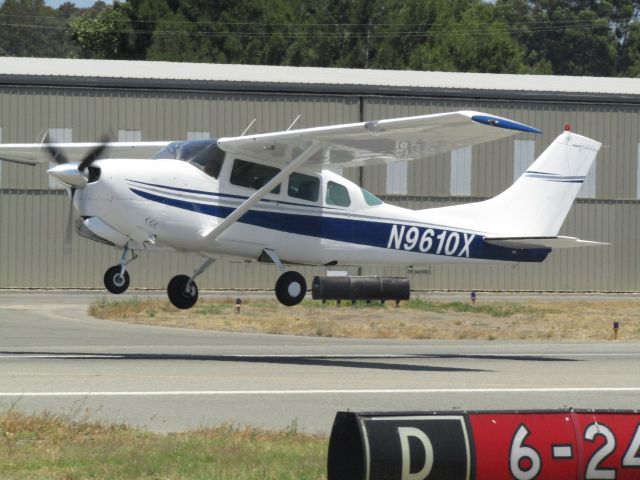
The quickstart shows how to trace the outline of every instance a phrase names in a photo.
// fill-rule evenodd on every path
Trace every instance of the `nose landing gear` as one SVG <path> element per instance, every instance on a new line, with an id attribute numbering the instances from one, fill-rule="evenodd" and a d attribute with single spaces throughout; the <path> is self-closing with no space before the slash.
<path id="1" fill-rule="evenodd" d="M 122 272 L 122 268 L 118 265 L 109 268 L 104 275 L 104 285 L 109 292 L 113 294 L 120 294 L 124 292 L 128 289 L 130 281 L 129 275 L 127 271 Z"/>
<path id="2" fill-rule="evenodd" d="M 128 272 L 126 270 L 126 266 L 137 258 L 137 256 L 134 251 L 125 246 L 124 251 L 119 264 L 111 267 L 104 273 L 104 284 L 106 289 L 113 294 L 120 294 L 126 291 L 129 287 L 130 279 Z M 128 260 L 126 259 L 130 252 L 131 258 Z"/>

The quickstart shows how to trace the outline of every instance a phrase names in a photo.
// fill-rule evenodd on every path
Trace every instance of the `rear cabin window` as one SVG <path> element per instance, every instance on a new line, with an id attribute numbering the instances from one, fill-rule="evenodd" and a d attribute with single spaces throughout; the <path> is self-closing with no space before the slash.
<path id="1" fill-rule="evenodd" d="M 361 188 L 362 193 L 366 203 L 370 206 L 375 206 L 383 204 L 382 200 L 366 190 Z"/>
<path id="2" fill-rule="evenodd" d="M 320 182 L 318 178 L 310 175 L 294 172 L 289 176 L 288 187 L 288 196 L 295 198 L 313 202 L 317 202 L 319 197 L 319 192 Z"/>
<path id="3" fill-rule="evenodd" d="M 329 181 L 327 185 L 326 204 L 339 206 L 346 207 L 350 206 L 351 202 L 347 188 L 335 182 Z"/>
<path id="4" fill-rule="evenodd" d="M 278 168 L 266 165 L 259 164 L 247 161 L 236 159 L 234 162 L 230 178 L 230 183 L 237 186 L 258 190 L 263 186 L 280 171 Z M 272 194 L 280 194 L 280 184 L 271 191 Z"/>

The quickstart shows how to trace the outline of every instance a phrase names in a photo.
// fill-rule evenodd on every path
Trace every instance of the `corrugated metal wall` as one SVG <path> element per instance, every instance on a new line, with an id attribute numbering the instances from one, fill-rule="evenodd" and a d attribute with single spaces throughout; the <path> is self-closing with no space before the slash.
<path id="1" fill-rule="evenodd" d="M 89 141 L 119 130 L 139 130 L 143 140 L 187 138 L 187 132 L 209 131 L 214 136 L 239 134 L 255 118 L 254 133 L 287 128 L 298 114 L 302 115 L 296 128 L 364 120 L 465 109 L 479 110 L 506 116 L 544 129 L 544 135 L 518 135 L 516 139 L 534 140 L 536 157 L 569 122 L 575 131 L 600 140 L 605 146 L 597 157 L 596 198 L 577 201 L 561 233 L 612 243 L 611 247 L 555 252 L 541 265 L 441 266 L 410 274 L 414 289 L 572 290 L 639 291 L 637 246 L 638 242 L 638 145 L 640 141 L 640 105 L 613 105 L 584 103 L 493 101 L 454 99 L 320 95 L 261 94 L 73 88 L 0 87 L 0 125 L 3 142 L 33 142 L 45 128 L 72 128 L 73 141 Z M 50 190 L 45 166 L 32 168 L 4 163 L 0 170 L 0 287 L 101 287 L 104 269 L 116 263 L 121 252 L 74 236 L 71 255 L 63 255 L 63 237 L 69 205 L 63 190 Z M 450 192 L 451 156 L 447 155 L 408 164 L 407 196 L 386 196 L 386 166 L 347 170 L 346 177 L 357 181 L 362 173 L 363 186 L 393 203 L 414 208 L 425 208 L 492 196 L 512 184 L 514 172 L 514 138 L 472 148 L 471 197 L 452 197 Z M 277 275 L 274 266 L 221 260 L 198 281 L 202 288 L 271 288 Z M 189 273 L 201 263 L 199 258 L 180 254 L 144 253 L 130 267 L 133 287 L 164 288 L 169 278 L 176 273 Z M 390 267 L 363 267 L 362 273 L 407 274 L 405 269 Z M 325 270 L 307 267 L 301 270 L 308 278 Z"/>

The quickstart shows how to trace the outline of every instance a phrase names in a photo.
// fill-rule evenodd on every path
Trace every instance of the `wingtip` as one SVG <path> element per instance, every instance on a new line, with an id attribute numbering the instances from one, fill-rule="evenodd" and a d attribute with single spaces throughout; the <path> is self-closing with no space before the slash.
<path id="1" fill-rule="evenodd" d="M 529 133 L 542 134 L 542 131 L 534 127 L 528 125 L 504 118 L 485 114 L 476 114 L 471 116 L 471 120 L 475 122 L 495 127 L 518 131 Z"/>

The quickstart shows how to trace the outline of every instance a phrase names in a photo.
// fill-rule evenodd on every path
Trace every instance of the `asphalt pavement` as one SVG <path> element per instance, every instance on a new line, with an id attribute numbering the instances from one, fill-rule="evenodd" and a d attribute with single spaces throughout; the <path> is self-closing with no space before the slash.
<path id="1" fill-rule="evenodd" d="M 272 428 L 295 427 L 306 432 L 329 432 L 337 410 L 376 411 L 404 411 L 593 408 L 640 409 L 640 344 L 609 342 L 558 343 L 518 341 L 361 340 L 215 332 L 133 325 L 96 319 L 86 314 L 89 303 L 103 294 L 95 292 L 44 292 L 0 291 L 0 408 L 15 408 L 31 412 L 49 411 L 66 415 L 134 425 L 161 432 L 184 430 L 227 423 Z"/>

